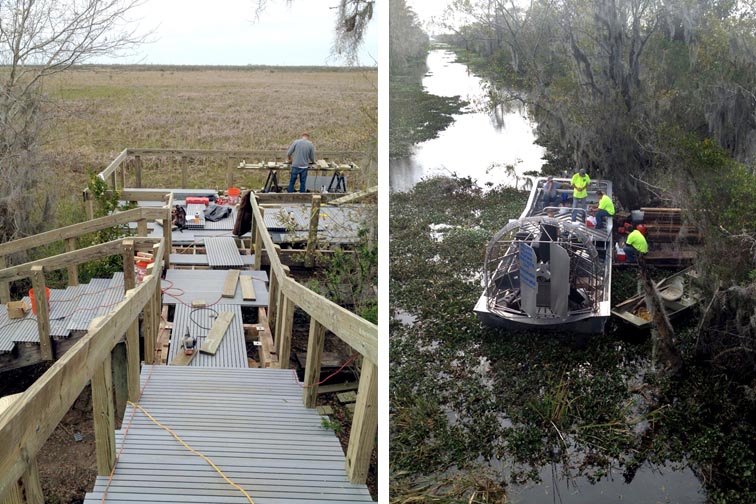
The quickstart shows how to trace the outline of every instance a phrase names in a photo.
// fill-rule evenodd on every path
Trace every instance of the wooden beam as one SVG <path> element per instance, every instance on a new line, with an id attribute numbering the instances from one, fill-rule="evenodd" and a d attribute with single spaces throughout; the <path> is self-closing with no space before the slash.
<path id="1" fill-rule="evenodd" d="M 122 420 L 124 416 L 126 404 L 128 399 L 128 371 L 126 343 L 123 341 L 115 345 L 111 353 L 112 369 L 113 396 L 114 400 L 114 418 Z"/>
<path id="2" fill-rule="evenodd" d="M 314 255 L 317 244 L 317 238 L 319 222 L 321 199 L 320 195 L 314 195 L 312 198 L 308 236 L 305 258 L 304 263 L 306 268 L 313 268 L 315 260 Z"/>
<path id="3" fill-rule="evenodd" d="M 257 270 L 261 270 L 261 263 L 263 243 L 263 233 L 267 234 L 267 230 L 264 223 L 264 210 L 259 207 L 259 217 L 253 214 L 253 218 L 256 222 L 255 228 L 254 257 L 253 269 Z M 254 201 L 254 199 L 251 195 L 250 202 Z"/>
<path id="4" fill-rule="evenodd" d="M 120 191 L 120 199 L 127 201 L 159 201 L 164 202 L 166 194 L 170 191 L 166 190 L 163 192 L 149 189 L 127 188 Z"/>
<path id="5" fill-rule="evenodd" d="M 314 408 L 316 405 L 318 390 L 318 383 L 320 375 L 321 362 L 325 339 L 325 327 L 316 320 L 311 318 L 310 323 L 306 362 L 304 379 L 303 400 L 306 408 Z"/>
<path id="6" fill-rule="evenodd" d="M 137 222 L 137 234 L 140 236 L 148 236 L 148 232 L 149 233 L 146 219 L 139 219 Z"/>
<path id="7" fill-rule="evenodd" d="M 260 159 L 283 159 L 282 150 L 233 150 L 211 149 L 186 149 L 164 148 L 127 148 L 126 151 L 130 154 L 136 156 L 181 156 L 204 157 L 231 157 L 243 159 L 250 161 Z M 361 151 L 319 151 L 317 155 L 323 159 L 358 159 L 365 156 L 365 152 Z"/>
<path id="8" fill-rule="evenodd" d="M 0 255 L 7 255 L 16 253 L 69 238 L 75 238 L 85 234 L 132 222 L 144 217 L 149 218 L 149 214 L 161 209 L 136 208 L 111 215 L 60 228 L 43 233 L 0 244 Z"/>
<path id="9" fill-rule="evenodd" d="M 275 347 L 273 336 L 270 330 L 268 318 L 264 308 L 260 307 L 258 311 L 258 325 L 263 328 L 257 335 L 261 344 L 258 352 L 261 367 L 266 368 L 278 368 L 278 358 Z"/>
<path id="10" fill-rule="evenodd" d="M 171 193 L 167 197 L 166 205 L 162 208 L 166 213 L 163 217 L 163 222 L 162 226 L 163 230 L 163 245 L 164 249 L 163 251 L 164 255 L 163 260 L 164 268 L 170 268 L 170 255 L 172 248 L 172 228 L 171 209 L 173 205 L 173 198 Z"/>
<path id="11" fill-rule="evenodd" d="M 54 358 L 50 331 L 49 307 L 46 295 L 46 285 L 44 273 L 44 268 L 41 266 L 33 266 L 31 269 L 31 276 L 35 299 L 34 303 L 36 308 L 37 321 L 41 354 L 44 360 L 53 360 Z"/>
<path id="12" fill-rule="evenodd" d="M 276 319 L 276 313 L 278 309 L 277 305 L 279 288 L 278 285 L 278 277 L 272 269 L 270 275 L 269 289 L 268 314 L 270 319 L 275 323 Z"/>
<path id="13" fill-rule="evenodd" d="M 344 204 L 355 203 L 363 200 L 375 194 L 377 194 L 378 190 L 378 186 L 373 186 L 364 191 L 357 191 L 351 194 L 346 195 L 330 201 L 330 204 L 336 206 Z"/>
<path id="14" fill-rule="evenodd" d="M 0 280 L 0 303 L 5 304 L 11 301 L 9 285 L 9 280 Z M 0 274 L 7 268 L 7 264 L 5 255 L 0 255 Z"/>
<path id="15" fill-rule="evenodd" d="M 144 362 L 147 364 L 153 364 L 154 360 L 156 332 L 154 332 L 154 328 L 159 325 L 159 307 L 156 305 L 154 294 L 144 306 L 143 317 L 143 330 L 144 356 Z M 160 276 L 156 274 L 155 263 L 148 265 L 147 271 L 147 275 Z"/>
<path id="16" fill-rule="evenodd" d="M 5 279 L 11 281 L 27 278 L 31 275 L 32 269 L 36 267 L 43 267 L 48 270 L 54 270 L 68 267 L 70 265 L 81 264 L 96 259 L 120 253 L 121 244 L 120 240 L 119 240 L 91 246 L 86 248 L 73 251 L 11 267 L 0 272 L 0 279 Z"/>
<path id="17" fill-rule="evenodd" d="M 78 267 L 76 264 L 72 264 L 67 267 L 68 279 L 68 285 L 73 286 L 79 285 L 78 272 Z M 65 240 L 65 248 L 66 252 L 72 252 L 76 250 L 76 238 L 72 237 Z"/>
<path id="18" fill-rule="evenodd" d="M 235 312 L 220 312 L 211 329 L 201 347 L 200 351 L 211 355 L 215 355 L 220 344 L 235 316 Z"/>
<path id="19" fill-rule="evenodd" d="M 127 370 L 128 397 L 130 401 L 134 402 L 138 401 L 140 394 L 140 360 L 139 333 L 139 321 L 135 320 L 129 327 L 126 334 Z"/>
<path id="20" fill-rule="evenodd" d="M 94 428 L 97 468 L 99 476 L 109 476 L 115 464 L 115 438 L 114 434 L 115 424 L 114 418 L 112 374 L 110 353 L 108 353 L 101 364 L 96 370 L 91 380 Z"/>
<path id="21" fill-rule="evenodd" d="M 89 221 L 94 220 L 94 209 L 93 198 L 91 193 L 87 188 L 83 192 L 83 197 L 87 219 Z"/>
<path id="22" fill-rule="evenodd" d="M 128 149 L 123 149 L 103 171 L 98 174 L 98 177 L 105 181 L 109 175 L 114 173 L 121 164 L 127 157 L 128 153 Z"/>
<path id="23" fill-rule="evenodd" d="M 231 298 L 235 297 L 236 292 L 237 288 L 237 284 L 239 279 L 240 271 L 238 270 L 229 270 L 226 277 L 222 293 L 222 297 Z"/>
<path id="24" fill-rule="evenodd" d="M 278 350 L 279 360 L 279 367 L 282 369 L 288 369 L 289 365 L 291 349 L 294 312 L 295 306 L 288 298 L 284 297 L 281 307 L 281 311 L 282 315 L 280 327 L 276 327 L 276 342 Z"/>
<path id="25" fill-rule="evenodd" d="M 363 361 L 360 377 L 360 382 L 347 451 L 346 468 L 350 482 L 357 484 L 362 484 L 366 482 L 372 451 L 375 445 L 378 421 L 377 400 L 377 366 L 369 361 Z"/>
<path id="26" fill-rule="evenodd" d="M 134 156 L 135 172 L 135 184 L 137 188 L 142 188 L 142 166 L 141 157 L 138 155 Z"/>
<path id="27" fill-rule="evenodd" d="M 377 363 L 378 345 L 378 330 L 377 326 L 314 292 L 290 278 L 283 278 L 281 284 L 281 291 L 298 306 L 321 323 L 328 329 L 353 348 L 360 352 L 370 362 Z"/>
<path id="28" fill-rule="evenodd" d="M 10 484 L 4 495 L 0 495 L 0 504 L 25 504 L 22 492 L 21 484 L 19 481 L 14 483 Z"/>
<path id="29" fill-rule="evenodd" d="M 242 299 L 245 301 L 256 300 L 256 294 L 251 276 L 243 276 L 239 278 L 242 294 Z"/>
<path id="30" fill-rule="evenodd" d="M 149 277 L 135 289 L 129 291 L 106 319 L 96 319 L 90 325 L 88 333 L 77 342 L 37 380 L 28 388 L 20 400 L 16 401 L 0 419 L 0 495 L 4 494 L 9 485 L 16 482 L 27 469 L 27 461 L 35 457 L 53 431 L 72 405 L 104 359 L 109 357 L 112 348 L 136 318 L 144 305 L 152 296 L 157 283 L 158 277 Z"/>
<path id="31" fill-rule="evenodd" d="M 126 162 L 125 162 L 121 164 L 120 169 L 121 186 L 121 190 L 125 189 L 127 184 L 126 180 L 127 180 L 126 170 L 127 164 Z"/>
<path id="32" fill-rule="evenodd" d="M 25 498 L 25 504 L 44 504 L 45 501 L 40 478 L 37 459 L 35 457 L 30 461 L 29 466 L 21 478 L 21 486 L 20 486 L 22 498 Z"/>

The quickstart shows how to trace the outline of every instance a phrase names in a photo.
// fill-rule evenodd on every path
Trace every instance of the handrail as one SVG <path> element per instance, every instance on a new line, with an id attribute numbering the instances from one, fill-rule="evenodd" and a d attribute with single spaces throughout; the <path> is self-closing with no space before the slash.
<path id="1" fill-rule="evenodd" d="M 74 238 L 89 233 L 98 231 L 119 225 L 123 225 L 143 219 L 155 219 L 170 218 L 170 209 L 166 215 L 166 208 L 144 207 L 129 210 L 67 226 L 35 235 L 0 244 L 0 256 L 9 255 L 70 238 Z"/>
<path id="2" fill-rule="evenodd" d="M 104 377 L 104 383 L 109 383 L 105 369 L 109 372 L 111 351 L 138 319 L 141 311 L 153 300 L 159 287 L 163 242 L 159 240 L 154 266 L 139 285 L 126 291 L 124 299 L 106 316 L 96 318 L 90 324 L 87 334 L 80 339 L 16 400 L 10 407 L 0 414 L 0 499 L 9 493 L 18 480 L 30 471 L 36 471 L 36 457 L 49 437 L 91 379 L 94 397 L 97 386 L 97 393 L 111 394 L 113 389 L 102 385 L 96 377 Z M 138 343 L 135 352 L 133 348 L 129 351 L 128 360 L 139 359 Z M 100 453 L 108 453 L 101 445 L 103 439 L 98 439 L 98 468 L 100 464 Z M 112 417 L 112 402 L 105 401 L 106 415 Z M 100 256 L 114 255 L 102 250 Z M 96 424 L 104 420 L 95 417 Z M 83 249 L 74 253 L 84 253 Z"/>
<path id="3" fill-rule="evenodd" d="M 98 174 L 99 178 L 105 180 L 107 176 L 111 175 L 122 163 L 128 156 L 128 149 L 123 149 L 114 159 L 103 171 Z"/>

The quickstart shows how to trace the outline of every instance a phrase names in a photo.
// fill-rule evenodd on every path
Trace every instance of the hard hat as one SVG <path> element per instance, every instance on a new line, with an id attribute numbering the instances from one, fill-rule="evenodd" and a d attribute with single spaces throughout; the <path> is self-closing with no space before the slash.
<path id="1" fill-rule="evenodd" d="M 641 224 L 639 224 L 636 229 L 642 234 L 645 236 L 647 233 L 647 229 L 645 225 Z"/>

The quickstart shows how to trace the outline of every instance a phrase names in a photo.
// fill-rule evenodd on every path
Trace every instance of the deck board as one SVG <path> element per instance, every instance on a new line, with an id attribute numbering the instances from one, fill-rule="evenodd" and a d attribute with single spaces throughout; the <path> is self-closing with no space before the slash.
<path id="1" fill-rule="evenodd" d="M 139 404 L 155 417 L 173 429 L 192 447 L 208 456 L 237 484 L 243 487 L 257 504 L 334 503 L 346 504 L 372 502 L 366 486 L 348 483 L 343 452 L 334 432 L 321 428 L 321 418 L 314 410 L 303 408 L 300 388 L 290 370 L 144 366 L 140 380 L 145 390 Z M 230 486 L 203 460 L 190 452 L 138 411 L 129 406 L 125 414 L 124 427 L 134 414 L 128 433 L 116 432 L 117 449 L 124 446 L 105 500 L 109 503 L 248 503 L 247 499 L 237 490 Z M 85 504 L 100 503 L 107 484 L 107 477 L 98 477 L 92 492 L 87 494 Z"/>

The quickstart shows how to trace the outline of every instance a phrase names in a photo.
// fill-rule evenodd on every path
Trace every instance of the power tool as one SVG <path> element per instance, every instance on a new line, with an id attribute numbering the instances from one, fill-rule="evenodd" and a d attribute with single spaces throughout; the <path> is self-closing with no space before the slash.
<path id="1" fill-rule="evenodd" d="M 188 326 L 182 339 L 181 346 L 183 348 L 186 355 L 192 355 L 196 350 L 197 340 L 195 336 L 191 336 Z"/>

